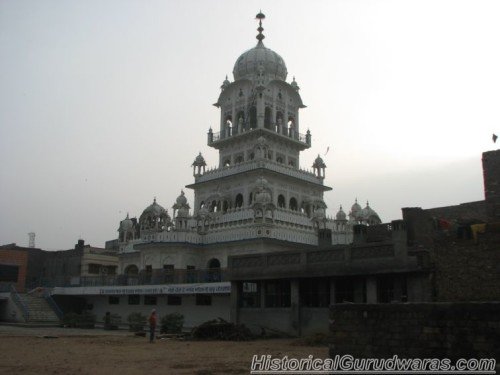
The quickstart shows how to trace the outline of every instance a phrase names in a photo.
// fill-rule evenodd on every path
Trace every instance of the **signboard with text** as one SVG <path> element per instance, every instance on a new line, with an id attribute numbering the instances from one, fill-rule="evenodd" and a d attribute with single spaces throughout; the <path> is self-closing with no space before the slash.
<path id="1" fill-rule="evenodd" d="M 146 285 L 124 286 L 83 287 L 55 287 L 50 294 L 57 295 L 129 295 L 133 294 L 146 295 L 188 294 L 230 294 L 231 288 L 230 282 L 219 282 L 217 283 L 183 284 L 161 285 Z"/>

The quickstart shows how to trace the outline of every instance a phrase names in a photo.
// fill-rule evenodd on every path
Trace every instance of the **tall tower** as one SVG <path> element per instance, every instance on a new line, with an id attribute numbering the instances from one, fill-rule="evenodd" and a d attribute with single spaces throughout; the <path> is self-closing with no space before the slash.
<path id="1" fill-rule="evenodd" d="M 246 238 L 263 236 L 303 243 L 317 243 L 316 228 L 326 222 L 323 192 L 332 189 L 323 184 L 326 166 L 321 158 L 315 160 L 314 173 L 300 169 L 300 152 L 311 147 L 311 135 L 308 129 L 304 134 L 299 120 L 299 110 L 305 107 L 299 93 L 299 87 L 294 77 L 290 84 L 286 81 L 287 69 L 284 61 L 280 55 L 265 46 L 262 22 L 266 16 L 260 12 L 257 16 L 259 23 L 256 46 L 243 53 L 236 61 L 233 71 L 234 81 L 224 80 L 218 100 L 214 105 L 220 109 L 219 132 L 209 128 L 207 144 L 219 151 L 219 166 L 205 172 L 203 156 L 198 155 L 193 163 L 195 183 L 187 186 L 194 189 L 195 197 L 193 217 L 197 220 L 198 232 L 204 235 L 216 230 L 218 240 L 237 238 L 244 233 Z"/>
<path id="2" fill-rule="evenodd" d="M 28 232 L 29 240 L 29 248 L 35 248 L 35 234 L 34 232 L 30 232 L 29 234 Z"/>

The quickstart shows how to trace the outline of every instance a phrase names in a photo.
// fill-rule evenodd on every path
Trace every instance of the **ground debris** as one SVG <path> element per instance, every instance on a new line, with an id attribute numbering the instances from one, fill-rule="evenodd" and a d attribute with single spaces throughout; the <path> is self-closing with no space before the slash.
<path id="1" fill-rule="evenodd" d="M 156 338 L 159 339 L 166 340 L 184 340 L 185 338 L 185 334 L 181 333 L 179 334 L 162 334 L 156 335 Z"/>
<path id="2" fill-rule="evenodd" d="M 252 340 L 253 336 L 248 328 L 242 324 L 235 324 L 220 318 L 212 320 L 208 321 L 194 328 L 191 333 L 192 339 L 207 340 L 239 341 L 245 341 Z"/>

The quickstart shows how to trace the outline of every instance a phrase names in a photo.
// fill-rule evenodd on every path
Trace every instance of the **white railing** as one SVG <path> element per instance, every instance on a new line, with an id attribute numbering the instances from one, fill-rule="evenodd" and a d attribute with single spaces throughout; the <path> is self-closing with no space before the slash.
<path id="1" fill-rule="evenodd" d="M 251 160 L 225 167 L 211 169 L 205 172 L 203 175 L 195 176 L 195 182 L 199 183 L 213 180 L 261 168 L 268 169 L 272 171 L 313 183 L 323 185 L 323 178 L 316 176 L 314 173 L 304 170 L 286 166 L 277 162 L 266 159 L 259 159 L 257 160 Z"/>

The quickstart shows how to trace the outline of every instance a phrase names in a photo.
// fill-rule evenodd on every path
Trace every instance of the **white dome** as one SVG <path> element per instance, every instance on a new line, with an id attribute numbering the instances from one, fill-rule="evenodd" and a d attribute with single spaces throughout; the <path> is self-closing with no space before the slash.
<path id="1" fill-rule="evenodd" d="M 317 219 L 324 219 L 326 216 L 325 209 L 321 207 L 320 207 L 316 209 L 313 214 L 313 217 Z"/>
<path id="2" fill-rule="evenodd" d="M 259 41 L 255 47 L 243 53 L 237 60 L 234 66 L 233 73 L 235 80 L 246 78 L 251 80 L 259 74 L 261 73 L 267 76 L 271 79 L 276 79 L 285 81 L 287 76 L 287 69 L 284 61 L 281 56 L 272 50 L 265 47 L 261 40 Z"/>
<path id="3" fill-rule="evenodd" d="M 362 209 L 362 207 L 358 204 L 357 199 L 356 199 L 354 204 L 353 204 L 351 208 L 351 212 L 353 215 L 357 215 L 361 213 Z"/>
<path id="4" fill-rule="evenodd" d="M 343 210 L 341 205 L 340 208 L 336 215 L 336 220 L 337 220 L 341 221 L 346 220 L 346 214 Z"/>
<path id="5" fill-rule="evenodd" d="M 128 214 L 127 213 L 127 217 L 123 220 L 120 222 L 119 231 L 127 231 L 133 228 L 134 224 L 132 220 L 130 219 Z"/>
<path id="6" fill-rule="evenodd" d="M 199 153 L 196 157 L 193 163 L 192 162 L 192 166 L 206 166 L 206 163 L 204 158 L 201 153 L 200 151 Z"/>
<path id="7" fill-rule="evenodd" d="M 144 210 L 141 216 L 150 216 L 159 217 L 159 216 L 167 214 L 166 210 L 163 207 L 156 203 L 156 198 L 155 198 L 153 203 Z"/>
<path id="8" fill-rule="evenodd" d="M 185 194 L 182 189 L 181 192 L 181 194 L 177 197 L 176 202 L 177 205 L 179 206 L 183 206 L 187 205 L 187 197 L 186 199 Z"/>
<path id="9" fill-rule="evenodd" d="M 381 223 L 381 220 L 376 212 L 370 207 L 368 201 L 367 204 L 365 208 L 361 211 L 361 216 L 363 220 L 372 225 Z"/>

